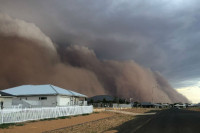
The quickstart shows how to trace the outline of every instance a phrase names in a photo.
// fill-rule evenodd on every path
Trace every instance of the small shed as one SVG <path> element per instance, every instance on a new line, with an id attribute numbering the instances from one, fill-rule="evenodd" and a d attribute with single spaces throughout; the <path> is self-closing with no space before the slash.
<path id="1" fill-rule="evenodd" d="M 87 103 L 85 100 L 87 96 L 70 90 L 64 89 L 53 85 L 47 84 L 49 85 L 24 85 L 4 90 L 2 92 L 9 93 L 16 96 L 16 98 L 13 98 L 12 106 L 13 105 L 21 105 L 24 107 L 45 107 L 64 106 L 71 106 L 82 105 L 86 105 Z"/>
<path id="2" fill-rule="evenodd" d="M 12 101 L 13 95 L 11 95 L 11 94 L 0 91 L 0 107 L 1 109 L 5 108 L 9 108 L 12 107 Z"/>

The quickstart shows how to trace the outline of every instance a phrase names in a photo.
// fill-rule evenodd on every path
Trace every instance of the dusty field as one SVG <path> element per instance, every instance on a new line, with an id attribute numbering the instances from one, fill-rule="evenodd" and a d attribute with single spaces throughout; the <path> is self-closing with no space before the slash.
<path id="1" fill-rule="evenodd" d="M 151 111 L 155 111 L 160 110 L 162 109 L 154 108 L 132 108 L 130 109 L 123 109 L 120 111 L 124 111 L 136 113 L 146 113 Z"/>
<path id="2" fill-rule="evenodd" d="M 47 133 L 70 133 L 68 132 L 73 133 L 99 133 L 103 132 L 110 133 L 114 133 L 118 132 L 116 130 L 112 130 L 112 128 L 116 127 L 132 119 L 134 119 L 134 116 L 127 115 L 121 114 L 115 114 L 114 116 L 109 118 L 96 121 L 87 123 L 85 124 L 75 126 L 67 128 L 57 130 L 49 132 Z"/>
<path id="3" fill-rule="evenodd" d="M 200 111 L 200 108 L 196 107 L 192 107 L 194 108 L 186 108 L 186 110 L 196 111 Z"/>
<path id="4" fill-rule="evenodd" d="M 110 117 L 116 115 L 113 113 L 107 113 L 101 112 L 103 113 L 89 114 L 91 115 L 81 116 L 73 117 L 65 119 L 52 120 L 40 121 L 25 123 L 25 125 L 23 126 L 13 126 L 8 129 L 0 129 L 0 133 L 38 133 L 42 132 L 56 129 L 66 127 L 75 125 L 87 122 L 93 121 L 104 118 Z"/>
<path id="5" fill-rule="evenodd" d="M 74 133 L 100 133 L 104 132 L 109 133 L 114 133 L 118 132 L 115 130 L 111 130 L 115 127 L 119 126 L 124 123 L 135 118 L 135 116 L 128 115 L 115 113 L 116 114 L 112 117 L 105 119 L 97 121 L 91 122 L 84 124 L 75 126 L 62 129 L 55 130 L 48 133 L 69 133 L 67 132 Z M 161 109 L 147 108 L 134 108 L 130 109 L 116 109 L 118 110 L 130 112 L 137 113 L 147 113 L 147 112 L 160 110 Z"/>

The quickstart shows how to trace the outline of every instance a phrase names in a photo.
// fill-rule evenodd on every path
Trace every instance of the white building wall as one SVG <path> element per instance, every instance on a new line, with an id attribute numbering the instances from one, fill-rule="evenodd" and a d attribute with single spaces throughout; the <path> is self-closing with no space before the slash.
<path id="1" fill-rule="evenodd" d="M 4 101 L 4 106 L 3 104 L 4 108 L 8 108 L 12 107 L 12 98 L 5 98 Z"/>
<path id="2" fill-rule="evenodd" d="M 70 96 L 64 96 L 58 95 L 57 98 L 58 106 L 70 106 Z"/>
<path id="3" fill-rule="evenodd" d="M 12 106 L 12 97 L 10 98 L 0 98 L 0 103 L 2 100 L 3 104 L 3 108 L 11 108 Z"/>
<path id="4" fill-rule="evenodd" d="M 61 106 L 65 106 L 82 105 L 86 105 L 83 103 L 85 102 L 81 100 L 81 103 L 78 97 L 74 97 L 61 95 L 54 95 L 52 96 L 29 96 L 17 97 L 13 99 L 12 105 L 17 105 L 21 104 L 23 108 L 36 107 L 50 107 Z M 43 100 L 39 97 L 45 97 L 48 99 L 43 99 Z"/>
<path id="5" fill-rule="evenodd" d="M 22 104 L 26 104 L 30 103 L 31 105 L 31 103 L 35 106 L 49 107 L 56 106 L 57 106 L 57 97 L 56 95 L 54 96 L 32 96 L 22 97 L 18 97 L 12 100 L 15 100 L 13 101 L 13 105 L 17 105 L 21 103 Z M 40 97 L 44 97 L 48 98 L 43 100 L 41 99 L 40 98 Z"/>

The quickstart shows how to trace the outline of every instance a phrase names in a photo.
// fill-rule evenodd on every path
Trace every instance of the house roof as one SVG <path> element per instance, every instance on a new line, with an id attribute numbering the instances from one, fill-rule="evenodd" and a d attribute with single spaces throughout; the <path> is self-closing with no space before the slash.
<path id="1" fill-rule="evenodd" d="M 24 85 L 20 86 L 7 89 L 3 90 L 2 91 L 6 93 L 10 93 L 10 94 L 18 96 L 33 95 L 65 95 L 72 96 L 83 97 L 87 97 L 87 96 L 73 91 L 64 89 L 53 85 L 47 84 L 49 85 Z"/>
<path id="2" fill-rule="evenodd" d="M 13 95 L 0 91 L 0 97 L 13 97 Z"/>

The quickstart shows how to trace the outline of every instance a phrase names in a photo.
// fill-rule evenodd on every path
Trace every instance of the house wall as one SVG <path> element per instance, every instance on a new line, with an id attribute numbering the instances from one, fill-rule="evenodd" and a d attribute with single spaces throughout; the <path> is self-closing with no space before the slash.
<path id="1" fill-rule="evenodd" d="M 3 102 L 3 108 L 11 108 L 12 106 L 12 98 L 0 98 L 0 102 Z"/>
<path id="2" fill-rule="evenodd" d="M 68 96 L 64 96 L 58 95 L 57 98 L 58 106 L 70 106 L 71 104 L 70 99 L 72 99 Z"/>
<path id="3" fill-rule="evenodd" d="M 76 97 L 67 96 L 61 95 L 56 95 L 52 96 L 27 96 L 17 97 L 13 99 L 12 105 L 17 105 L 21 104 L 23 108 L 36 107 L 50 107 L 61 106 L 65 106 L 82 105 L 86 105 L 88 104 L 84 104 L 84 99 L 82 102 L 82 98 L 80 101 L 80 98 Z M 47 99 L 42 100 L 40 97 L 46 97 Z"/>
<path id="4" fill-rule="evenodd" d="M 84 105 L 84 98 L 80 99 L 82 98 L 76 97 L 66 96 L 58 95 L 57 98 L 58 106 L 67 106 L 80 105 L 80 100 L 81 101 L 83 102 L 81 104 Z"/>
<path id="5" fill-rule="evenodd" d="M 23 97 L 25 96 L 21 97 L 18 97 L 14 99 L 13 100 L 13 105 L 20 105 L 18 104 L 27 105 L 24 107 L 27 107 L 29 105 L 37 106 L 48 107 L 57 106 L 57 97 L 56 95 L 54 96 L 29 96 Z M 40 97 L 45 97 L 48 99 L 41 100 Z"/>

